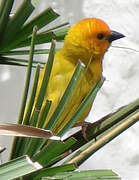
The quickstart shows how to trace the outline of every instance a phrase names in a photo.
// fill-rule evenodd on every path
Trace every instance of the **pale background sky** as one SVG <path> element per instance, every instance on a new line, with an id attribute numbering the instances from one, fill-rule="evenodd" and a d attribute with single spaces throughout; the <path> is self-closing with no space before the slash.
<path id="1" fill-rule="evenodd" d="M 40 4 L 38 6 L 36 12 L 41 11 L 47 7 L 51 6 L 62 16 L 56 22 L 68 21 L 72 24 L 85 17 L 97 17 L 102 19 L 107 22 L 111 29 L 122 33 L 127 36 L 125 38 L 113 43 L 113 45 L 128 47 L 139 50 L 139 38 L 138 34 L 139 24 L 139 1 L 137 0 L 130 1 L 118 0 L 113 0 L 109 1 L 105 0 L 78 0 L 74 1 L 68 0 L 40 0 Z M 87 120 L 92 122 L 122 106 L 134 100 L 139 97 L 139 53 L 134 51 L 110 47 L 105 56 L 103 66 L 103 73 L 107 80 L 103 86 L 96 99 L 92 110 Z M 111 169 L 118 173 L 122 178 L 124 180 L 138 180 L 139 162 L 139 146 L 138 142 L 139 132 L 139 125 L 135 124 L 132 128 L 129 129 L 117 138 L 97 152 L 79 168 L 82 169 Z M 0 101 L 1 99 L 0 108 L 0 122 L 16 122 L 19 108 L 25 75 L 25 68 L 19 67 L 10 67 L 0 65 Z M 9 148 L 10 137 L 0 137 L 0 145 Z M 3 153 L 2 160 L 6 159 L 8 156 L 8 150 Z M 17 1 L 16 6 L 19 6 L 19 1 Z M 45 60 L 44 56 L 41 58 Z"/>

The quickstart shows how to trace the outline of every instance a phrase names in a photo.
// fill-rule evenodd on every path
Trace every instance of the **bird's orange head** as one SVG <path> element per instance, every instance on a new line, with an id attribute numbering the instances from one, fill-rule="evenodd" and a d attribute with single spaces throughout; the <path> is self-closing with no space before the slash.
<path id="1" fill-rule="evenodd" d="M 115 31 L 111 31 L 108 25 L 103 21 L 99 19 L 95 18 L 88 18 L 80 21 L 78 23 L 71 27 L 66 37 L 65 36 L 64 49 L 66 49 L 66 53 L 70 58 L 78 60 L 78 59 L 82 60 L 85 64 L 88 62 L 91 57 L 94 57 L 91 59 L 102 59 L 105 53 L 109 47 L 112 41 L 121 38 L 125 36 Z"/>

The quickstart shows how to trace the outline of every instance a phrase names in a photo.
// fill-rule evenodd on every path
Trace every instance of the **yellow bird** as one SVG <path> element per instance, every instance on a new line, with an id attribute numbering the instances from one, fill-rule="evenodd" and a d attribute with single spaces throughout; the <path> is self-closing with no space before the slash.
<path id="1" fill-rule="evenodd" d="M 124 37 L 124 35 L 120 33 L 115 31 L 111 31 L 108 25 L 103 21 L 99 19 L 95 18 L 88 18 L 82 20 L 78 22 L 70 28 L 65 38 L 63 47 L 55 54 L 54 61 L 47 91 L 45 96 L 45 100 L 51 100 L 52 104 L 46 120 L 44 125 L 47 130 L 47 124 L 58 104 L 74 72 L 76 66 L 79 60 L 86 66 L 89 65 L 87 71 L 84 75 L 73 96 L 64 116 L 62 118 L 59 125 L 58 123 L 53 131 L 56 135 L 60 131 L 64 124 L 66 124 L 76 110 L 79 105 L 88 93 L 96 84 L 101 77 L 103 68 L 102 67 L 102 61 L 105 53 L 108 49 L 112 41 L 119 39 Z M 91 108 L 93 101 L 80 118 L 77 122 L 84 122 L 84 120 L 88 114 Z M 37 94 L 40 88 L 44 73 L 44 68 L 41 72 L 37 92 Z M 44 106 L 44 102 L 43 104 L 42 108 Z"/>

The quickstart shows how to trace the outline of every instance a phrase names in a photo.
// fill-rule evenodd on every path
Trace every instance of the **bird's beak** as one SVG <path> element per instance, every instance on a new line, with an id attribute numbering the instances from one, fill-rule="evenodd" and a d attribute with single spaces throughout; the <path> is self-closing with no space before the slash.
<path id="1" fill-rule="evenodd" d="M 110 37 L 109 35 L 108 40 L 111 44 L 112 41 L 125 37 L 124 35 L 118 32 L 111 30 Z"/>

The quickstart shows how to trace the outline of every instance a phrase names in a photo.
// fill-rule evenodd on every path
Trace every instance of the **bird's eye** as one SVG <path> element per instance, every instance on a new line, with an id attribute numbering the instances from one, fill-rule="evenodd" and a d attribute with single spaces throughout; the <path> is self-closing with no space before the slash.
<path id="1" fill-rule="evenodd" d="M 104 34 L 100 33 L 97 35 L 97 37 L 100 41 L 101 40 L 104 38 Z"/>

